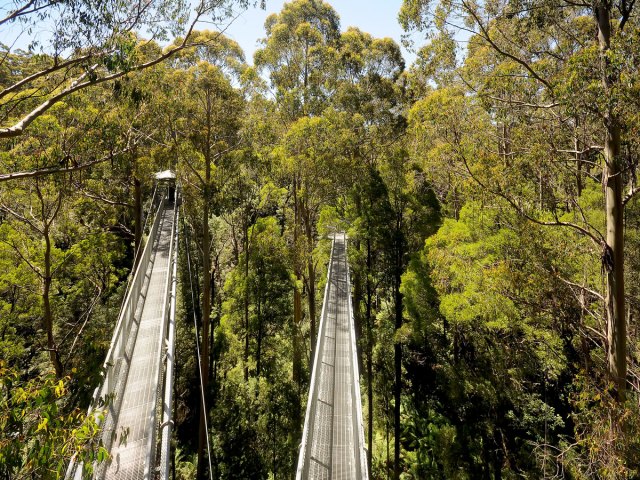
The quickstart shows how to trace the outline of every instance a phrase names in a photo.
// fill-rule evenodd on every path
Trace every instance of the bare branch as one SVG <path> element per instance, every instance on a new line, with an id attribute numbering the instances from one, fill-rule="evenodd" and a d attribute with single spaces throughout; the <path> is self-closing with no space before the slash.
<path id="1" fill-rule="evenodd" d="M 625 0 L 619 2 L 618 8 L 621 14 L 621 18 L 619 24 L 619 30 L 622 31 L 630 17 L 636 0 L 631 0 L 628 2 Z"/>
<path id="2" fill-rule="evenodd" d="M 507 201 L 521 216 L 534 223 L 543 226 L 559 226 L 573 229 L 584 235 L 591 240 L 599 247 L 606 243 L 604 238 L 599 231 L 597 236 L 585 228 L 574 223 L 561 221 L 557 218 L 553 221 L 544 221 L 532 216 L 523 209 L 513 198 L 501 191 L 497 191 L 489 187 L 476 176 L 472 171 L 465 156 L 453 145 L 454 149 L 463 161 L 465 168 L 473 180 L 485 190 Z"/>
<path id="3" fill-rule="evenodd" d="M 72 172 L 85 169 L 97 164 L 99 164 L 110 160 L 117 155 L 124 153 L 132 149 L 135 144 L 124 149 L 114 153 L 112 152 L 104 157 L 81 164 L 68 167 L 61 167 L 42 169 L 4 174 L 0 174 L 0 182 L 29 178 L 40 177 L 48 175 Z"/>
<path id="4" fill-rule="evenodd" d="M 623 206 L 625 206 L 636 194 L 640 192 L 640 187 L 633 187 L 635 188 L 631 188 L 627 194 L 623 199 Z"/>
<path id="5" fill-rule="evenodd" d="M 564 278 L 556 273 L 556 278 L 557 278 L 564 283 L 570 286 L 575 287 L 594 296 L 604 302 L 604 297 L 599 293 L 589 288 L 579 284 L 570 281 Z"/>
<path id="6" fill-rule="evenodd" d="M 536 104 L 519 101 L 516 100 L 506 99 L 489 95 L 488 98 L 497 101 L 510 104 L 519 106 L 526 107 L 541 109 L 549 109 L 557 107 L 563 104 L 560 102 L 553 102 L 549 104 Z"/>
<path id="7" fill-rule="evenodd" d="M 43 236 L 44 232 L 43 229 L 40 228 L 34 223 L 26 217 L 4 204 L 0 204 L 0 211 L 3 211 L 11 215 L 18 220 L 30 226 L 34 230 Z"/>
<path id="8" fill-rule="evenodd" d="M 97 292 L 90 304 L 88 309 L 82 314 L 85 318 L 83 323 L 79 330 L 75 336 L 71 346 L 68 353 L 68 357 L 72 359 L 72 354 L 77 342 L 83 331 L 88 321 L 91 317 L 91 314 L 93 310 L 101 296 L 102 292 L 98 287 Z M 73 330 L 70 329 L 69 331 L 61 341 L 60 343 L 63 343 Z"/>
<path id="9" fill-rule="evenodd" d="M 82 194 L 89 198 L 94 199 L 100 201 L 109 205 L 118 206 L 123 206 L 128 208 L 132 208 L 133 206 L 132 204 L 125 202 L 118 201 L 112 200 L 98 194 L 90 192 L 85 189 L 80 189 L 82 192 Z"/>
<path id="10" fill-rule="evenodd" d="M 586 153 L 590 153 L 592 151 L 600 151 L 604 149 L 602 146 L 594 145 L 581 150 L 558 149 L 554 148 L 555 151 L 559 153 L 566 153 L 573 154 L 582 155 Z M 589 163 L 588 161 L 584 160 L 579 160 L 584 163 Z"/>
<path id="11" fill-rule="evenodd" d="M 2 98 L 8 94 L 13 92 L 25 85 L 37 79 L 57 71 L 77 64 L 95 56 L 89 54 L 71 59 L 58 63 L 56 59 L 51 67 L 42 70 L 26 77 L 4 89 L 0 93 L 0 98 Z"/>
<path id="12" fill-rule="evenodd" d="M 8 138 L 20 136 L 31 123 L 55 104 L 64 98 L 77 91 L 106 82 L 120 78 L 132 72 L 144 70 L 159 64 L 175 55 L 179 52 L 188 48 L 205 45 L 215 40 L 224 33 L 219 31 L 216 36 L 209 41 L 191 42 L 189 40 L 192 34 L 201 14 L 198 14 L 190 26 L 185 37 L 179 45 L 171 47 L 166 52 L 152 60 L 141 64 L 136 65 L 129 69 L 117 72 L 100 78 L 84 81 L 88 73 L 85 73 L 76 79 L 70 86 L 53 96 L 25 115 L 13 125 L 9 127 L 0 128 L 0 138 Z M 94 72 L 98 65 L 94 65 L 90 70 Z"/>
<path id="13" fill-rule="evenodd" d="M 40 268 L 32 263 L 21 251 L 15 243 L 10 243 L 3 240 L 0 240 L 3 243 L 9 246 L 14 249 L 14 250 L 18 255 L 29 267 L 38 277 L 43 278 L 44 276 Z"/>
<path id="14" fill-rule="evenodd" d="M 29 0 L 26 4 L 10 13 L 4 18 L 0 21 L 0 25 L 15 20 L 20 17 L 26 15 L 32 14 L 51 6 L 57 2 L 52 1 L 42 5 L 36 7 L 37 0 Z"/>

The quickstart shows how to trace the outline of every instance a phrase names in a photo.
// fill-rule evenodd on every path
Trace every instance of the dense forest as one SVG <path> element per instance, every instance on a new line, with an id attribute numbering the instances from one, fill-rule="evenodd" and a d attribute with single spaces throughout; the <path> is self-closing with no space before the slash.
<path id="1" fill-rule="evenodd" d="M 563 478 L 631 479 L 640 477 L 640 208 L 637 166 L 640 160 L 640 20 L 633 0 L 456 0 L 403 0 L 397 11 L 417 60 L 406 66 L 399 44 L 341 24 L 334 7 L 321 0 L 292 0 L 268 18 L 251 66 L 239 45 L 213 26 L 229 23 L 242 8 L 261 8 L 251 2 L 226 0 L 178 1 L 15 0 L 2 6 L 0 50 L 0 479 L 62 479 L 72 455 L 90 465 L 110 460 L 99 439 L 99 415 L 86 415 L 131 274 L 149 227 L 157 171 L 175 170 L 181 194 L 174 454 L 174 478 L 291 479 L 295 472 L 333 231 L 347 231 L 370 478 L 439 479 Z M 12 31 L 32 35 L 41 29 L 50 33 L 21 49 L 4 43 Z"/>

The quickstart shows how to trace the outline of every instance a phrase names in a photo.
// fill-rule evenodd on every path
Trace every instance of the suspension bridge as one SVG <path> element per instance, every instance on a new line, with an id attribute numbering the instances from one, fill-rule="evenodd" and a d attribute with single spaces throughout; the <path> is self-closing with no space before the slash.
<path id="1" fill-rule="evenodd" d="M 179 200 L 170 175 L 168 185 L 161 187 L 157 202 L 151 201 L 155 212 L 147 240 L 130 281 L 102 370 L 103 382 L 95 391 L 90 409 L 101 427 L 101 441 L 110 454 L 109 461 L 94 465 L 93 478 L 100 480 L 165 480 L 170 478 L 174 363 L 175 359 L 175 322 L 177 270 Z M 353 315 L 351 305 L 349 272 L 346 255 L 346 239 L 343 233 L 334 237 L 314 362 L 296 478 L 301 479 L 368 479 L 367 471 Z M 83 464 L 72 460 L 67 471 L 66 480 L 79 480 L 83 478 Z"/>
<path id="2" fill-rule="evenodd" d="M 364 438 L 355 332 L 350 290 L 350 278 L 346 252 L 346 236 L 342 232 L 334 236 L 320 324 L 315 351 L 311 381 L 296 475 L 297 480 L 310 479 L 316 480 L 367 479 L 368 475 Z"/>
<path id="3" fill-rule="evenodd" d="M 170 468 L 170 442 L 172 426 L 172 402 L 174 365 L 177 249 L 178 241 L 178 206 L 174 187 L 169 184 L 159 188 L 160 194 L 152 200 L 152 207 L 157 207 L 144 249 L 138 257 L 138 262 L 128 287 L 103 367 L 103 383 L 95 390 L 90 411 L 96 418 L 101 427 L 101 441 L 111 456 L 110 461 L 95 465 L 93 478 L 113 480 L 168 479 Z M 67 479 L 79 480 L 83 478 L 83 465 L 79 462 L 71 462 L 66 475 Z M 159 180 L 172 180 L 172 174 L 164 173 Z"/>

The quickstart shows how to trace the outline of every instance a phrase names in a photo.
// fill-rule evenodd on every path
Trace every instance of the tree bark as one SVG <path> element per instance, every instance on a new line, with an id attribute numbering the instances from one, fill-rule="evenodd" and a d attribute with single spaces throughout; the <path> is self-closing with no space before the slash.
<path id="1" fill-rule="evenodd" d="M 259 378 L 261 370 L 261 358 L 262 350 L 263 330 L 262 307 L 262 302 L 261 295 L 259 292 L 258 295 L 257 302 L 256 302 L 258 326 L 257 338 L 256 357 L 256 378 Z M 262 272 L 258 272 L 259 276 Z"/>
<path id="2" fill-rule="evenodd" d="M 200 365 L 203 388 L 203 397 L 208 399 L 209 369 L 209 331 L 211 312 L 211 271 L 209 246 L 210 248 L 210 235 L 208 222 L 209 218 L 209 204 L 211 192 L 210 184 L 211 180 L 211 136 L 212 122 L 211 102 L 207 95 L 207 109 L 206 113 L 207 129 L 206 145 L 204 145 L 205 155 L 205 174 L 204 197 L 202 215 L 202 238 L 203 268 L 202 272 L 203 282 L 202 296 L 201 300 L 202 308 L 202 356 Z M 207 446 L 206 417 L 209 413 L 201 406 L 199 433 L 197 479 L 205 480 L 206 468 L 205 455 Z"/>
<path id="3" fill-rule="evenodd" d="M 243 300 L 244 304 L 245 341 L 244 350 L 244 378 L 245 382 L 248 382 L 249 374 L 249 368 L 248 364 L 249 354 L 250 332 L 249 317 L 249 249 L 248 226 L 248 217 L 247 219 L 248 212 L 245 212 L 245 218 L 243 222 L 244 271 L 244 284 L 245 284 Z"/>
<path id="4" fill-rule="evenodd" d="M 307 262 L 308 288 L 308 306 L 310 319 L 311 339 L 311 358 L 314 358 L 316 343 L 316 309 L 315 274 L 315 268 L 313 263 L 313 259 L 310 252 Z"/>
<path id="5" fill-rule="evenodd" d="M 293 380 L 296 387 L 296 399 L 293 412 L 295 429 L 294 434 L 294 438 L 301 438 L 301 399 L 302 377 L 302 342 L 300 330 L 302 319 L 302 296 L 299 285 L 302 281 L 302 277 L 299 256 L 299 222 L 298 185 L 297 175 L 294 174 L 293 184 L 294 206 L 293 245 L 293 251 L 294 271 L 296 282 L 294 289 L 294 315 L 292 328 L 293 332 Z"/>
<path id="6" fill-rule="evenodd" d="M 309 315 L 310 329 L 310 358 L 314 358 L 316 343 L 316 314 L 315 267 L 313 261 L 313 248 L 315 239 L 314 237 L 312 217 L 306 197 L 299 199 L 299 218 L 304 227 L 304 232 L 306 239 L 304 252 L 306 257 L 307 267 L 307 288 L 308 292 L 307 301 Z"/>
<path id="7" fill-rule="evenodd" d="M 48 226 L 45 226 L 44 233 L 45 244 L 44 265 L 43 288 L 42 292 L 43 310 L 43 320 L 44 326 L 47 336 L 47 348 L 50 360 L 54 368 L 57 379 L 63 377 L 63 368 L 58 348 L 55 342 L 53 331 L 53 316 L 50 301 L 50 289 L 52 281 L 51 266 L 51 240 Z"/>
<path id="8" fill-rule="evenodd" d="M 576 180 L 577 196 L 580 197 L 582 193 L 583 189 L 582 174 L 583 164 L 582 155 L 580 152 L 581 145 L 579 135 L 579 120 L 576 115 L 575 120 L 574 146 L 576 167 Z"/>
<path id="9" fill-rule="evenodd" d="M 394 394 L 394 479 L 399 480 L 400 476 L 400 450 L 401 414 L 402 366 L 402 345 L 396 340 L 394 343 L 394 363 L 395 371 Z M 394 293 L 395 327 L 396 333 L 402 326 L 403 320 L 402 316 L 403 310 L 403 301 L 402 294 L 400 290 L 402 270 L 403 244 L 400 231 L 401 219 L 398 218 L 398 224 L 396 236 L 394 276 Z M 402 213 L 397 213 L 398 217 Z"/>
<path id="10" fill-rule="evenodd" d="M 607 234 L 607 244 L 605 248 L 606 286 L 608 359 L 610 376 L 616 387 L 618 399 L 623 402 L 625 396 L 626 384 L 626 327 L 624 288 L 624 214 L 622 202 L 623 190 L 621 165 L 619 165 L 620 130 L 618 126 L 610 125 L 605 145 L 605 179 L 606 183 L 605 194 Z"/>
<path id="11" fill-rule="evenodd" d="M 368 234 L 367 241 L 367 259 L 366 282 L 366 317 L 367 339 L 367 351 L 366 358 L 367 380 L 368 416 L 368 427 L 367 438 L 368 446 L 367 459 L 369 472 L 371 472 L 372 462 L 373 436 L 373 421 L 374 417 L 373 398 L 373 374 L 372 361 L 373 339 L 372 310 L 373 292 L 373 288 L 371 280 L 372 270 L 372 258 L 370 234 Z"/>
<path id="12" fill-rule="evenodd" d="M 603 177 L 605 190 L 606 240 L 603 256 L 603 263 L 606 274 L 607 344 L 609 374 L 616 387 L 617 400 L 624 401 L 626 386 L 626 323 L 624 289 L 624 222 L 622 173 L 624 168 L 620 154 L 621 138 L 620 122 L 616 114 L 610 106 L 605 116 L 606 135 L 604 148 L 605 166 Z M 597 23 L 601 65 L 601 75 L 604 93 L 607 97 L 611 96 L 612 87 L 619 81 L 617 73 L 612 72 L 608 55 L 611 39 L 610 3 L 606 2 L 599 2 L 594 10 Z"/>

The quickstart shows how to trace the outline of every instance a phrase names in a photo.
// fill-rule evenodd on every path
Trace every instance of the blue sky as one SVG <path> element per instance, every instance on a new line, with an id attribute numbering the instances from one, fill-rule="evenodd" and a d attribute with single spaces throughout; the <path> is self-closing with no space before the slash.
<path id="1" fill-rule="evenodd" d="M 332 5 L 340 17 L 342 31 L 346 30 L 350 26 L 355 26 L 375 37 L 392 37 L 399 45 L 403 31 L 397 20 L 397 16 L 403 0 L 324 0 Z M 248 62 L 252 63 L 254 52 L 258 46 L 258 40 L 264 37 L 264 20 L 272 13 L 278 13 L 286 2 L 282 0 L 266 0 L 266 11 L 258 8 L 251 8 L 245 12 L 231 24 L 225 32 L 225 34 L 239 43 L 245 52 Z M 415 59 L 415 55 L 403 48 L 403 55 L 408 66 Z"/>
<path id="2" fill-rule="evenodd" d="M 332 5 L 340 17 L 342 32 L 350 26 L 355 26 L 375 37 L 391 37 L 400 45 L 403 31 L 397 20 L 397 16 L 401 6 L 402 0 L 324 0 Z M 264 27 L 264 22 L 268 15 L 280 12 L 286 0 L 266 0 L 266 10 L 255 8 L 250 8 L 233 21 L 225 30 L 225 34 L 239 43 L 244 51 L 248 62 L 253 64 L 253 54 L 258 46 L 258 40 L 265 36 Z M 6 43 L 14 49 L 19 48 L 26 49 L 29 43 L 35 39 L 39 40 L 46 51 L 51 32 L 51 27 L 48 22 L 41 23 L 29 33 L 21 31 L 19 24 L 8 24 L 0 28 L 0 42 Z M 402 50 L 407 66 L 414 61 L 415 55 L 403 47 Z M 13 3 L 8 2 L 4 4 L 0 1 L 0 13 L 5 12 L 13 8 Z M 205 23 L 197 26 L 201 29 L 212 27 Z M 416 37 L 418 46 L 423 43 Z M 216 26 L 220 28 L 225 28 L 224 24 Z"/>

